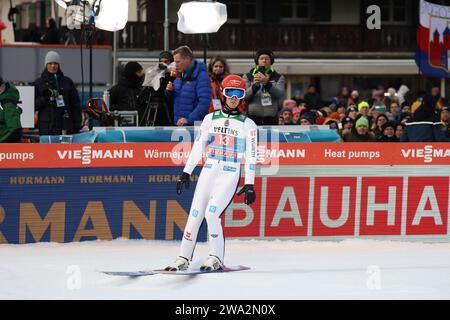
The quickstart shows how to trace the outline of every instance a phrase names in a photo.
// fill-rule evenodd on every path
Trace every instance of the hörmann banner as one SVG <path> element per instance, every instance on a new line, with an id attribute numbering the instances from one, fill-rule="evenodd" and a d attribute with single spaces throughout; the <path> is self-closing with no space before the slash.
<path id="1" fill-rule="evenodd" d="M 242 197 L 237 197 L 222 216 L 226 238 L 297 239 L 316 239 L 373 238 L 436 241 L 448 241 L 450 237 L 449 217 L 450 205 L 450 147 L 446 144 L 358 144 L 315 144 L 282 143 L 261 145 L 258 150 L 259 166 L 255 186 L 258 201 L 250 207 L 244 204 Z M 175 240 L 181 239 L 200 168 L 193 172 L 191 187 L 181 195 L 176 194 L 175 185 L 190 150 L 190 144 L 167 143 L 133 144 L 52 144 L 0 145 L 0 243 L 68 242 L 98 239 L 109 240 L 116 238 Z M 199 241 L 206 241 L 206 228 L 204 224 L 199 235 Z"/>

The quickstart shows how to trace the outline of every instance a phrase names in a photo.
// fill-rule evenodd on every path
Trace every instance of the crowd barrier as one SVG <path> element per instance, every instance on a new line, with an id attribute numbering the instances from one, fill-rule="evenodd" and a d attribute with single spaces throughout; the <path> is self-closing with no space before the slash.
<path id="1" fill-rule="evenodd" d="M 361 238 L 418 241 L 450 241 L 449 213 L 450 173 L 450 144 L 394 143 L 293 143 L 262 142 L 258 148 L 258 165 L 255 186 L 257 201 L 250 207 L 243 203 L 243 197 L 236 197 L 222 216 L 226 238 L 263 239 L 336 240 L 350 238 Z M 107 240 L 118 238 L 172 240 L 180 240 L 187 218 L 200 167 L 193 172 L 191 187 L 180 195 L 175 193 L 175 185 L 191 147 L 191 143 L 155 142 L 151 143 L 48 144 L 12 144 L 0 146 L 0 243 L 69 242 L 98 239 Z M 206 228 L 203 224 L 198 241 L 206 241 Z"/>
<path id="2" fill-rule="evenodd" d="M 40 143 L 90 143 L 94 142 L 103 143 L 156 142 L 193 141 L 195 134 L 195 127 L 189 127 L 180 128 L 168 127 L 94 127 L 93 131 L 72 135 L 50 136 L 40 136 Z M 328 128 L 328 126 L 305 126 L 308 128 L 301 128 L 299 125 L 297 128 L 291 127 L 266 127 L 268 128 L 261 127 L 258 131 L 258 141 L 300 142 L 340 142 L 341 138 L 337 132 Z"/>

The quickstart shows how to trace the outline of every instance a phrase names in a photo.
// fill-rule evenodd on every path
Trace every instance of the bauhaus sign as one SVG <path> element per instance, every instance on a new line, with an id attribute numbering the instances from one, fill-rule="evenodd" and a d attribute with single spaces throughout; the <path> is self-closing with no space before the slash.
<path id="1" fill-rule="evenodd" d="M 377 238 L 448 241 L 449 237 L 449 213 L 450 155 L 446 144 L 309 144 L 260 145 L 258 149 L 259 163 L 255 185 L 258 200 L 250 207 L 243 203 L 243 197 L 236 197 L 222 216 L 226 238 L 279 238 L 312 239 Z M 30 145 L 24 146 L 1 146 L 0 154 L 0 243 L 29 243 L 42 241 L 65 242 L 99 239 L 110 240 L 118 237 L 170 240 L 181 239 L 200 168 L 193 172 L 191 188 L 180 195 L 175 194 L 175 185 L 189 150 L 171 143 L 159 144 Z M 204 225 L 199 234 L 199 241 L 206 241 L 206 229 Z"/>

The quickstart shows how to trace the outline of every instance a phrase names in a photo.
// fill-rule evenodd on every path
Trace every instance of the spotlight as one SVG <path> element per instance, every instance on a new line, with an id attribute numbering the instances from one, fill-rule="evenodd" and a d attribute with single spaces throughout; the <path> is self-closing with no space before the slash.
<path id="1" fill-rule="evenodd" d="M 216 33 L 222 25 L 227 21 L 227 10 L 226 5 L 218 2 L 210 2 L 190 1 L 182 4 L 178 12 L 178 19 L 177 29 L 181 32 L 186 34 L 209 33 Z"/>
<path id="2" fill-rule="evenodd" d="M 72 1 L 70 0 L 55 0 L 56 3 L 64 9 L 67 9 L 67 5 Z"/>
<path id="3" fill-rule="evenodd" d="M 124 28 L 127 22 L 128 18 L 128 0 L 100 0 L 99 5 L 97 9 L 95 9 L 96 13 L 95 20 L 95 26 L 100 29 L 113 32 L 120 30 Z M 94 9 L 95 7 L 95 1 L 94 2 Z"/>

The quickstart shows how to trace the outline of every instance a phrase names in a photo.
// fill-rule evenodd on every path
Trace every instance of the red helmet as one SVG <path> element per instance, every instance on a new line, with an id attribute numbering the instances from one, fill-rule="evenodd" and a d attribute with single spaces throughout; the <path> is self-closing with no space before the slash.
<path id="1" fill-rule="evenodd" d="M 235 97 L 238 99 L 243 99 L 245 96 L 245 86 L 246 88 L 245 82 L 242 78 L 236 75 L 230 75 L 226 77 L 225 78 L 221 83 L 223 96 L 226 98 L 230 98 Z"/>
<path id="2" fill-rule="evenodd" d="M 222 88 L 235 88 L 244 89 L 245 91 L 246 87 L 245 82 L 243 78 L 237 75 L 227 75 L 223 80 L 221 84 L 222 84 Z"/>

